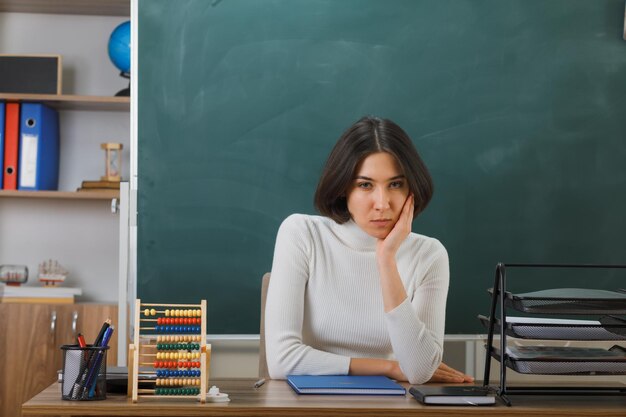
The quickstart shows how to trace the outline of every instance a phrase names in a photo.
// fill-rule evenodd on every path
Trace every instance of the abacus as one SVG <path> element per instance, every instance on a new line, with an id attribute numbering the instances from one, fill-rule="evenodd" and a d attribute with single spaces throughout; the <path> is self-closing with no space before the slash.
<path id="1" fill-rule="evenodd" d="M 137 402 L 139 397 L 166 398 L 197 398 L 204 404 L 206 399 L 211 348 L 206 342 L 206 300 L 201 300 L 201 304 L 146 304 L 137 299 L 135 306 L 134 329 L 134 343 L 129 346 L 128 396 L 132 397 L 132 402 Z M 141 374 L 153 374 L 157 379 L 139 379 L 139 366 L 153 368 Z M 155 389 L 139 389 L 139 382 L 150 382 L 155 384 Z"/>

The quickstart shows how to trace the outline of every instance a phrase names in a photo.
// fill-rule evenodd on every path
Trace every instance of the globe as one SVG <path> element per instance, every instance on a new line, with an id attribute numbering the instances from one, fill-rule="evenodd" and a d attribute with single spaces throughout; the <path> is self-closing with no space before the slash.
<path id="1" fill-rule="evenodd" d="M 124 74 L 130 74 L 130 21 L 126 21 L 115 28 L 110 36 L 108 44 L 108 51 L 109 57 L 113 64 Z"/>

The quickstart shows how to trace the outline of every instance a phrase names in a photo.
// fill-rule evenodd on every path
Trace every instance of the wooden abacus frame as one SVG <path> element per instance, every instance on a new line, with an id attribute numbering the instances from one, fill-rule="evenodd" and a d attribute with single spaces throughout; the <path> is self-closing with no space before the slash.
<path id="1" fill-rule="evenodd" d="M 206 343 L 206 320 L 207 316 L 206 305 L 206 300 L 201 300 L 201 304 L 156 304 L 142 303 L 139 298 L 135 302 L 134 327 L 134 334 L 133 343 L 129 345 L 128 388 L 128 396 L 132 398 L 132 402 L 137 402 L 139 397 L 199 399 L 202 403 L 206 402 L 207 389 L 209 377 L 209 370 L 211 351 L 211 346 Z M 141 332 L 147 330 L 155 330 L 155 326 L 141 326 L 141 322 L 154 322 L 159 319 L 146 317 L 142 318 L 143 308 L 149 308 L 154 316 L 158 315 L 165 316 L 165 310 L 194 309 L 200 309 L 200 334 L 193 334 L 193 337 L 199 337 L 200 371 L 200 390 L 198 395 L 168 395 L 156 394 L 157 389 L 139 389 L 139 365 L 145 365 L 154 366 L 154 363 L 142 362 L 141 358 L 157 356 L 157 339 L 164 335 L 176 334 L 187 338 L 190 334 L 178 333 L 169 333 L 147 334 Z M 147 372 L 156 374 L 156 370 Z M 166 308 L 157 311 L 155 308 Z"/>

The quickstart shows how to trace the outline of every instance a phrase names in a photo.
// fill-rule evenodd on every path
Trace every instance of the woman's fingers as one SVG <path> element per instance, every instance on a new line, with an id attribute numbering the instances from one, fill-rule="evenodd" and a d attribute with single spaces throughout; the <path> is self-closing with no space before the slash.
<path id="1" fill-rule="evenodd" d="M 445 363 L 441 363 L 438 368 L 433 375 L 430 381 L 433 382 L 473 382 L 474 378 L 446 365 Z"/>
<path id="2" fill-rule="evenodd" d="M 463 378 L 457 375 L 452 374 L 441 371 L 436 371 L 431 378 L 429 382 L 463 382 Z"/>

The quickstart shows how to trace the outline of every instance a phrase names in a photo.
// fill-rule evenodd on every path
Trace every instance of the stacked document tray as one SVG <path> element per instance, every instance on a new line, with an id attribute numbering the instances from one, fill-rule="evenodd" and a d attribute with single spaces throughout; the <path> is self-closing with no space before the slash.
<path id="1" fill-rule="evenodd" d="M 615 346 L 609 349 L 580 347 L 530 346 L 507 347 L 507 356 L 505 362 L 507 366 L 517 372 L 525 374 L 579 375 L 615 375 L 626 374 L 626 351 L 623 347 Z M 500 350 L 494 349 L 494 356 L 497 360 L 501 360 Z"/>
<path id="2" fill-rule="evenodd" d="M 549 314 L 605 314 L 600 320 L 579 320 L 530 317 L 514 317 L 506 316 L 504 327 L 498 318 L 494 330 L 503 328 L 508 336 L 525 339 L 593 341 L 606 340 L 626 340 L 626 320 L 608 314 L 626 314 L 626 294 L 610 291 L 572 288 L 551 289 L 521 294 L 505 293 L 505 307 L 509 307 L 521 312 Z M 589 375 L 610 374 L 626 374 L 626 348 L 616 345 L 609 350 L 593 348 L 539 346 L 525 346 L 507 347 L 504 364 L 519 373 L 534 374 L 585 374 Z M 489 329 L 489 317 L 478 316 L 482 323 Z M 493 349 L 492 356 L 501 361 L 500 350 Z"/>
<path id="3" fill-rule="evenodd" d="M 505 292 L 505 305 L 521 312 L 534 313 L 561 314 L 626 314 L 626 293 L 602 290 L 585 289 L 575 288 L 563 288 L 561 289 L 551 289 L 520 294 L 513 294 L 509 292 Z"/>
<path id="4" fill-rule="evenodd" d="M 545 318 L 507 316 L 506 320 L 505 331 L 508 336 L 523 339 L 543 339 L 577 341 L 575 340 L 599 341 L 626 340 L 626 321 L 616 317 L 608 316 L 603 317 L 599 320 L 580 320 Z M 480 322 L 487 328 L 489 328 L 489 318 L 483 315 L 479 315 Z M 499 334 L 500 320 L 496 318 L 496 332 Z"/>
<path id="5" fill-rule="evenodd" d="M 510 405 L 507 394 L 518 393 L 529 394 L 550 393 L 550 389 L 535 387 L 506 387 L 506 368 L 523 374 L 552 375 L 626 375 L 626 292 L 576 288 L 562 288 L 514 294 L 505 289 L 507 267 L 554 268 L 626 268 L 621 266 L 497 264 L 494 288 L 489 290 L 492 298 L 490 316 L 479 316 L 480 321 L 488 329 L 484 384 L 489 385 L 491 357 L 500 362 L 500 384 L 497 395 Z M 547 340 L 580 341 L 612 341 L 617 343 L 608 349 L 592 345 L 586 346 L 545 346 Z M 613 394 L 626 395 L 623 387 L 599 387 L 588 391 L 599 394 Z M 531 317 L 509 316 L 506 311 L 510 308 Z M 537 342 L 523 342 L 507 343 L 507 337 L 518 339 L 533 339 Z M 553 315 L 568 315 L 576 318 L 554 318 Z M 500 341 L 494 344 L 494 334 L 500 334 Z M 564 389 L 554 387 L 553 392 L 563 393 Z"/>

